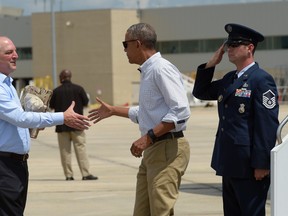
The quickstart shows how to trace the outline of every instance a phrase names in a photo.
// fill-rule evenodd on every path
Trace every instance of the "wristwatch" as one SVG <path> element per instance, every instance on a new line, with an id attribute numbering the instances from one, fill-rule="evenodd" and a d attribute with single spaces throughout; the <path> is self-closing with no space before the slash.
<path id="1" fill-rule="evenodd" d="M 152 145 L 156 140 L 157 138 L 154 133 L 153 129 L 149 129 L 151 130 L 148 130 L 147 134 L 150 138 L 152 142 Z"/>

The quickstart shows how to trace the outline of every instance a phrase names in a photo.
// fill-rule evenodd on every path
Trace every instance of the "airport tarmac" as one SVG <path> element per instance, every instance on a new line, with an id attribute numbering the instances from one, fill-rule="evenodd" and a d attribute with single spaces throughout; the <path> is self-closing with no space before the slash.
<path id="1" fill-rule="evenodd" d="M 87 150 L 89 157 L 91 173 L 99 177 L 97 181 L 83 181 L 76 160 L 74 152 L 72 158 L 75 181 L 66 181 L 62 170 L 55 127 L 47 128 L 39 133 L 38 138 L 32 140 L 29 162 L 30 181 L 29 185 L 28 198 L 25 212 L 25 216 L 128 216 L 132 215 L 135 195 L 136 176 L 141 159 L 132 156 L 129 149 L 133 141 L 139 138 L 138 126 L 128 119 L 117 117 L 111 117 L 100 122 L 86 131 L 87 141 Z M 213 146 L 218 120 L 217 107 L 191 107 L 191 116 L 185 134 L 190 143 L 191 151 L 190 162 L 181 184 L 179 198 L 175 207 L 175 216 L 222 216 L 221 180 L 210 167 L 210 163 Z M 279 118 L 280 122 L 288 113 L 288 105 L 281 105 Z M 267 216 L 270 216 L 270 199 L 267 203 Z M 282 132 L 283 136 L 287 133 L 285 127 Z"/>

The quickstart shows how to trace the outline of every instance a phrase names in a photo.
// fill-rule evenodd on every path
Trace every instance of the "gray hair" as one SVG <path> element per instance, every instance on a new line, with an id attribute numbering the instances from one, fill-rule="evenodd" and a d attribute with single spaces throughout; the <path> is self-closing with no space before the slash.
<path id="1" fill-rule="evenodd" d="M 137 23 L 139 24 L 135 24 L 129 27 L 127 31 L 127 35 L 133 39 L 141 41 L 147 48 L 151 49 L 155 49 L 156 45 L 157 37 L 156 33 L 153 27 L 150 25 L 146 23 Z"/>

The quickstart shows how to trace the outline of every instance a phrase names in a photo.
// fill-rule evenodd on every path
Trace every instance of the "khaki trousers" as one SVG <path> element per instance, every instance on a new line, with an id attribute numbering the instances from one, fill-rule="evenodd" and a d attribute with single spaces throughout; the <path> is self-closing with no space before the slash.
<path id="1" fill-rule="evenodd" d="M 181 179 L 188 165 L 190 157 L 190 149 L 188 141 L 184 138 L 169 139 L 157 142 L 153 145 L 145 150 L 143 158 L 137 175 L 136 198 L 134 209 L 134 216 L 167 216 L 174 215 L 174 206 L 178 196 Z"/>
<path id="2" fill-rule="evenodd" d="M 86 139 L 84 131 L 73 131 L 69 132 L 63 132 L 57 133 L 58 135 L 58 141 L 60 153 L 61 161 L 64 173 L 66 177 L 73 177 L 72 162 L 71 145 L 71 141 L 73 144 L 75 153 L 79 168 L 81 172 L 82 176 L 86 176 L 90 175 L 89 170 L 89 164 L 88 157 L 86 153 Z"/>

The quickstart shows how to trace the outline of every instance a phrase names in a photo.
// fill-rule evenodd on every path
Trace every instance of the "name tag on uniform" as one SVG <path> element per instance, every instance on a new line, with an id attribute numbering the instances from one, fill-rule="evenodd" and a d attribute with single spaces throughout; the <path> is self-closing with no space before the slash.
<path id="1" fill-rule="evenodd" d="M 238 97 L 250 98 L 251 96 L 251 90 L 248 90 L 243 88 L 241 89 L 236 89 L 235 96 Z"/>

